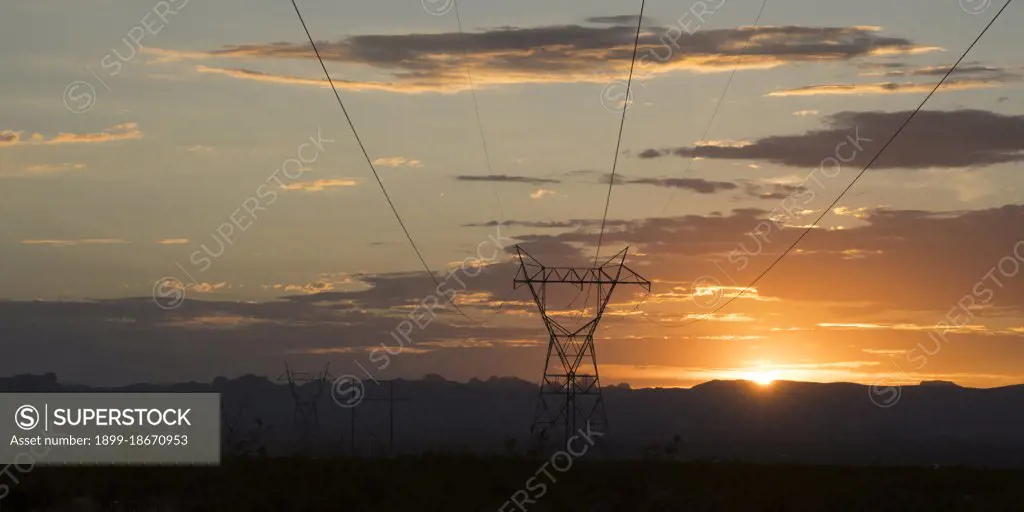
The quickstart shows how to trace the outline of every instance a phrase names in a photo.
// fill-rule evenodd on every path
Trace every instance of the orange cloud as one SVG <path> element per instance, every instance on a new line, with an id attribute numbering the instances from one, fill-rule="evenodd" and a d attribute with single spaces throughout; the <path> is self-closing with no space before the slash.
<path id="1" fill-rule="evenodd" d="M 909 323 L 890 324 L 870 323 L 818 323 L 819 327 L 843 330 L 886 330 L 909 331 L 925 331 L 948 332 L 962 333 L 975 332 L 986 332 L 987 328 L 982 325 L 964 325 L 960 326 L 934 325 L 921 325 Z"/>
<path id="2" fill-rule="evenodd" d="M 543 189 L 538 189 L 530 194 L 531 199 L 538 200 L 555 194 L 555 192 L 551 190 L 541 188 Z"/>
<path id="3" fill-rule="evenodd" d="M 141 139 L 144 135 L 139 129 L 138 123 L 130 122 L 117 125 L 97 133 L 86 133 L 82 134 L 68 133 L 59 133 L 53 137 L 48 139 L 40 133 L 33 133 L 23 137 L 24 132 L 9 130 L 0 131 L 0 146 L 31 145 L 52 145 L 90 143 L 100 143 L 127 140 Z"/>
<path id="4" fill-rule="evenodd" d="M 329 88 L 330 84 L 325 78 L 311 78 L 271 73 L 243 68 L 221 68 L 196 65 L 196 71 L 206 74 L 214 74 L 227 77 L 280 85 L 288 85 L 311 86 Z M 405 85 L 383 82 L 366 82 L 347 80 L 340 80 L 332 78 L 335 86 L 340 89 L 360 91 L 380 91 L 410 93 L 433 92 L 435 87 Z M 467 87 L 444 91 L 453 93 L 469 89 Z"/>
<path id="5" fill-rule="evenodd" d="M 211 315 L 199 316 L 187 319 L 159 324 L 163 327 L 190 329 L 238 329 L 263 324 L 271 323 L 271 320 L 228 314 L 215 314 Z"/>
<path id="6" fill-rule="evenodd" d="M 422 163 L 418 160 L 414 159 L 407 159 L 403 157 L 382 157 L 374 160 L 373 163 L 375 165 L 389 167 L 401 167 L 405 166 L 412 167 L 422 167 Z"/>
<path id="7" fill-rule="evenodd" d="M 198 293 L 212 293 L 217 290 L 223 289 L 228 287 L 227 282 L 213 283 L 209 283 L 203 282 L 191 286 L 192 290 Z"/>
<path id="8" fill-rule="evenodd" d="M 807 86 L 771 92 L 766 95 L 772 97 L 826 95 L 898 94 L 905 93 L 926 93 L 934 89 L 936 83 L 909 83 L 884 82 L 880 83 L 860 84 L 827 84 Z M 995 88 L 1002 86 L 1001 82 L 979 79 L 977 80 L 969 80 L 947 81 L 940 90 L 965 90 Z"/>
<path id="9" fill-rule="evenodd" d="M 283 186 L 287 190 L 298 190 L 310 192 L 317 192 L 325 190 L 329 188 L 357 186 L 357 181 L 349 179 L 323 179 L 310 182 L 298 182 Z"/>

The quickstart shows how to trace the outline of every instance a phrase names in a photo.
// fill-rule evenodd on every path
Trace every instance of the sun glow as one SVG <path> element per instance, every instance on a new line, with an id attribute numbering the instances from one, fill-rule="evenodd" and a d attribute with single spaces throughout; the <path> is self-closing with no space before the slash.
<path id="1" fill-rule="evenodd" d="M 762 386 L 770 386 L 776 379 L 776 371 L 751 371 L 744 373 L 743 378 L 746 380 L 753 382 Z"/>

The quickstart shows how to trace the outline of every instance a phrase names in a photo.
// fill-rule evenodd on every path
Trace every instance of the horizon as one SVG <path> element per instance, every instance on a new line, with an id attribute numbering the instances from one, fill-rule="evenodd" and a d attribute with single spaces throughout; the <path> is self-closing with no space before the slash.
<path id="1" fill-rule="evenodd" d="M 682 389 L 689 390 L 702 385 L 721 382 L 728 383 L 744 383 L 768 390 L 779 384 L 812 384 L 816 385 L 843 384 L 857 385 L 880 391 L 891 388 L 932 385 L 952 385 L 964 389 L 997 389 L 1024 385 L 1024 383 L 990 387 L 977 387 L 965 386 L 952 381 L 928 380 L 913 382 L 877 382 L 869 384 L 845 381 L 798 381 L 786 379 L 762 379 L 758 380 L 738 378 L 732 379 L 723 378 L 710 380 L 687 386 L 634 386 L 628 382 L 617 382 L 606 384 L 604 388 L 636 390 L 655 389 Z M 57 384 L 82 386 L 99 389 L 129 387 L 143 385 L 168 385 L 191 384 L 212 385 L 219 379 L 235 381 L 245 378 L 258 378 L 277 385 L 285 386 L 289 384 L 280 380 L 281 376 L 275 377 L 268 374 L 246 374 L 231 376 L 219 375 L 209 380 L 200 381 L 194 380 L 173 382 L 169 381 L 140 381 L 114 385 L 98 386 L 72 381 L 61 381 L 59 375 L 53 372 L 38 374 L 20 374 L 0 376 L 0 380 L 23 377 L 30 378 L 44 377 L 48 375 L 54 375 Z M 453 380 L 439 374 L 426 374 L 417 378 L 401 377 L 379 381 L 384 382 L 398 381 L 417 382 L 440 379 L 447 383 L 468 384 L 475 382 L 485 383 L 496 380 L 514 380 L 536 386 L 536 382 L 513 376 L 499 376 L 495 375 L 485 378 L 472 377 L 465 380 Z M 301 385 L 314 385 L 313 381 Z M 364 384 L 373 380 L 365 379 Z"/>

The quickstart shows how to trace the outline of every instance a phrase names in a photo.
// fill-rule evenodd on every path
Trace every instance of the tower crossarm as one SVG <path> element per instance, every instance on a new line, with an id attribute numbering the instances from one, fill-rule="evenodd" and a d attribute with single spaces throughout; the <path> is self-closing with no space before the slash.
<path id="1" fill-rule="evenodd" d="M 644 278 L 625 265 L 616 265 L 609 267 L 604 267 L 607 272 L 616 276 L 615 283 L 619 285 L 638 285 L 645 289 L 647 292 L 651 292 L 651 285 L 650 281 Z"/>
<path id="2" fill-rule="evenodd" d="M 568 284 L 579 286 L 591 284 L 609 285 L 616 284 L 627 284 L 640 285 L 649 291 L 651 283 L 624 265 L 615 265 L 607 267 L 588 268 L 584 267 L 544 267 L 538 268 L 522 266 L 514 279 L 514 283 L 516 287 L 526 284 L 551 284 L 555 283 Z"/>
<path id="3" fill-rule="evenodd" d="M 624 284 L 639 285 L 649 292 L 651 288 L 651 283 L 624 264 L 626 253 L 625 249 L 599 267 L 548 267 L 541 264 L 527 253 L 517 246 L 520 257 L 521 265 L 514 279 L 514 287 L 517 288 L 524 284 L 553 284 L 558 283 L 575 285 L 581 288 L 585 285 L 619 285 Z"/>

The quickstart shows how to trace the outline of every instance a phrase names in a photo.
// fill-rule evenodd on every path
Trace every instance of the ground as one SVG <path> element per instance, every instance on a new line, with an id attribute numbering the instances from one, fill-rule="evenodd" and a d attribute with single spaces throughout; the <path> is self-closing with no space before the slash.
<path id="1" fill-rule="evenodd" d="M 1024 501 L 1024 471 L 928 468 L 835 467 L 593 460 L 555 460 L 562 473 L 541 461 L 518 458 L 435 456 L 382 459 L 279 459 L 269 458 L 227 461 L 220 467 L 192 468 L 152 468 L 112 467 L 74 468 L 38 467 L 18 476 L 17 485 L 4 478 L 10 490 L 0 501 L 0 511 L 60 510 L 321 511 L 520 511 L 510 500 L 516 492 L 525 510 L 540 512 L 768 510 L 929 510 L 1020 510 Z"/>

